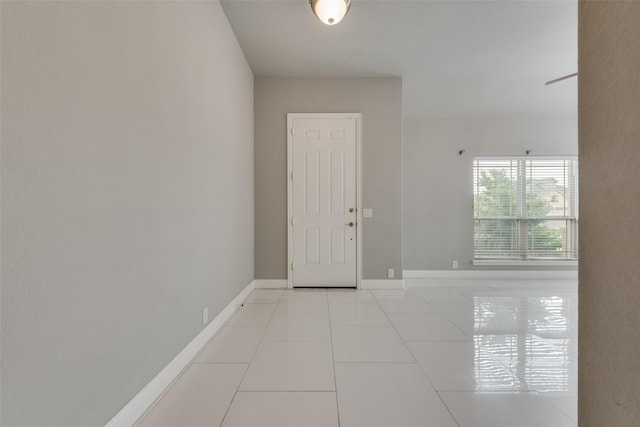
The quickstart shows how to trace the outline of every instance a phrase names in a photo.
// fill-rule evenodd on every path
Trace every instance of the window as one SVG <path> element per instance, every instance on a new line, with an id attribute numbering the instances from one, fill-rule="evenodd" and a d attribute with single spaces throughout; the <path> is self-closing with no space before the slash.
<path id="1" fill-rule="evenodd" d="M 474 260 L 577 260 L 578 248 L 577 222 L 578 202 L 577 179 L 578 167 L 576 158 L 532 158 L 528 156 L 517 158 L 475 158 L 473 167 L 474 201 Z"/>

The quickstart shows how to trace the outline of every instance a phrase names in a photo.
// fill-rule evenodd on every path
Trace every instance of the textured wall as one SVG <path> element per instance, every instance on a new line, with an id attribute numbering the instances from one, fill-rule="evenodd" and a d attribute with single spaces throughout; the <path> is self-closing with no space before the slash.
<path id="1" fill-rule="evenodd" d="M 108 421 L 202 329 L 202 308 L 208 306 L 211 319 L 253 280 L 253 76 L 218 3 L 211 2 L 2 2 L 1 32 L 2 76 L 1 190 L 2 334 L 2 427 L 99 426 Z"/>
<path id="2" fill-rule="evenodd" d="M 581 203 L 579 290 L 579 426 L 584 427 L 631 427 L 640 425 L 640 115 L 640 1 L 580 1 L 579 8 L 579 116 L 580 196 Z"/>
<path id="3" fill-rule="evenodd" d="M 532 149 L 535 155 L 577 155 L 577 124 L 576 117 L 551 119 L 531 118 L 520 118 L 462 120 L 445 120 L 409 119 L 404 121 L 403 174 L 403 259 L 405 270 L 450 270 L 454 259 L 459 261 L 459 270 L 471 270 L 473 255 L 473 182 L 472 169 L 474 156 L 524 155 L 526 150 Z M 460 148 L 465 150 L 464 156 L 457 155 Z M 476 269 L 497 268 L 475 266 Z M 513 266 L 503 267 L 512 270 Z"/>
<path id="4" fill-rule="evenodd" d="M 287 279 L 287 152 L 286 113 L 362 113 L 362 143 L 363 207 L 374 209 L 374 216 L 363 220 L 363 279 L 387 279 L 387 268 L 395 268 L 396 278 L 401 278 L 402 260 L 401 226 L 402 122 L 402 82 L 401 78 L 327 79 L 279 78 L 255 78 L 255 159 L 256 259 L 255 270 L 257 279 Z"/>

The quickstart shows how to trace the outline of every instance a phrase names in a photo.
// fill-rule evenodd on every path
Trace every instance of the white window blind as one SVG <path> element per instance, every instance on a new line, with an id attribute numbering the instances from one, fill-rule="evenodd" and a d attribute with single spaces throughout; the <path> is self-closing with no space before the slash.
<path id="1" fill-rule="evenodd" d="M 577 160 L 566 158 L 478 158 L 474 159 L 474 259 L 559 260 L 576 260 L 578 252 L 577 222 L 578 218 Z"/>

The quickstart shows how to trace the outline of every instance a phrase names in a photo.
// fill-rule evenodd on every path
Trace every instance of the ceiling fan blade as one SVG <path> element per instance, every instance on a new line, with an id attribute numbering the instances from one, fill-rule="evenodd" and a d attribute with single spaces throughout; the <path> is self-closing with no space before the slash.
<path id="1" fill-rule="evenodd" d="M 579 74 L 577 73 L 578 72 L 563 76 L 553 80 L 548 81 L 544 84 L 547 86 L 570 78 L 575 77 Z"/>

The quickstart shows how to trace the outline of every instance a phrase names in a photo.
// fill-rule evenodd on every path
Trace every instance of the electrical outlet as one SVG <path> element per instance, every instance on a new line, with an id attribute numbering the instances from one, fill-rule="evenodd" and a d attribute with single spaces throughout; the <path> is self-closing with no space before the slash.
<path id="1" fill-rule="evenodd" d="M 208 307 L 205 307 L 202 312 L 202 325 L 205 326 L 208 322 Z"/>
<path id="2" fill-rule="evenodd" d="M 388 270 L 388 278 L 394 278 L 394 269 L 390 268 Z"/>
<path id="3" fill-rule="evenodd" d="M 452 268 L 454 269 L 458 269 L 458 260 L 453 260 L 452 264 Z"/>
<path id="4" fill-rule="evenodd" d="M 372 218 L 373 216 L 373 210 L 370 208 L 364 208 L 362 211 L 364 219 L 365 218 Z"/>

